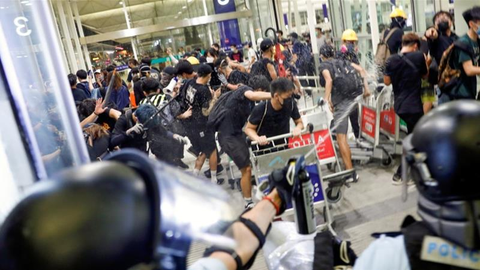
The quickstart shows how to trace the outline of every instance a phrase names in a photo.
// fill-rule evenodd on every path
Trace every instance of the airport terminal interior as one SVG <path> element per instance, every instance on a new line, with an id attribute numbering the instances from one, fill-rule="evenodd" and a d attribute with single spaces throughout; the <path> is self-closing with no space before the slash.
<path id="1" fill-rule="evenodd" d="M 475 166 L 480 159 L 480 1 L 470 0 L 0 0 L 0 129 L 0 270 L 41 269 L 191 269 L 271 269 L 301 270 L 320 269 L 480 269 L 480 174 Z"/>

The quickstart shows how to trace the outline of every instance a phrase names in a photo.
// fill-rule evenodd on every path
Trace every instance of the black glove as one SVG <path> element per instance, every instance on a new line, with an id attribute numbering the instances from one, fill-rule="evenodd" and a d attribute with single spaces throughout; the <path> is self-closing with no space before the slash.
<path id="1" fill-rule="evenodd" d="M 286 173 L 287 175 L 288 166 L 282 169 L 277 169 L 272 172 L 268 177 L 269 185 L 272 191 L 275 187 L 282 201 L 282 205 L 280 207 L 279 216 L 285 212 L 287 204 L 292 201 L 292 193 L 293 187 L 287 180 Z"/>

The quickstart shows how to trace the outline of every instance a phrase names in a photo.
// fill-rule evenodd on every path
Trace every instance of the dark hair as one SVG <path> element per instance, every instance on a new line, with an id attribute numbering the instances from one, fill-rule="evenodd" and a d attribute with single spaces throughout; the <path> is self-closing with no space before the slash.
<path id="1" fill-rule="evenodd" d="M 470 29 L 470 26 L 468 25 L 470 21 L 475 20 L 480 20 L 480 8 L 479 6 L 475 6 L 470 9 L 466 10 L 462 15 L 464 18 L 466 22 Z"/>
<path id="2" fill-rule="evenodd" d="M 402 46 L 411 46 L 415 44 L 417 44 L 418 48 L 420 48 L 421 43 L 420 38 L 417 34 L 413 33 L 406 33 L 408 34 L 404 34 L 402 38 Z"/>
<path id="3" fill-rule="evenodd" d="M 217 43 L 213 43 L 212 46 L 218 49 L 220 49 L 220 45 Z"/>
<path id="4" fill-rule="evenodd" d="M 228 65 L 228 61 L 227 63 L 226 57 L 220 57 L 222 58 L 218 58 L 214 63 L 214 67 L 218 69 L 227 67 Z"/>
<path id="5" fill-rule="evenodd" d="M 207 51 L 206 49 L 205 55 L 206 57 L 209 53 L 212 57 L 218 57 L 218 53 L 215 49 L 211 48 L 210 47 Z"/>
<path id="6" fill-rule="evenodd" d="M 318 31 L 322 32 L 322 28 L 318 27 L 316 27 L 315 30 L 320 30 Z"/>
<path id="7" fill-rule="evenodd" d="M 139 64 L 137 60 L 133 58 L 132 58 L 128 60 L 128 64 L 132 64 L 136 66 L 140 65 Z"/>
<path id="8" fill-rule="evenodd" d="M 113 89 L 118 90 L 122 87 L 122 81 L 121 77 L 117 74 L 116 76 L 115 74 L 113 85 Z M 113 75 L 113 72 L 109 72 L 106 79 L 107 85 L 109 85 Z"/>
<path id="9" fill-rule="evenodd" d="M 270 90 L 272 97 L 273 97 L 275 93 L 281 94 L 286 93 L 293 91 L 295 87 L 293 83 L 289 80 L 285 78 L 280 78 L 271 82 L 270 86 Z"/>
<path id="10" fill-rule="evenodd" d="M 142 90 L 148 94 L 155 92 L 159 89 L 159 83 L 156 79 L 152 78 L 148 78 L 142 81 Z"/>
<path id="11" fill-rule="evenodd" d="M 145 122 L 157 112 L 157 110 L 153 105 L 147 104 L 141 104 L 135 112 L 135 116 L 136 116 L 138 120 L 141 124 L 145 124 Z M 149 126 L 156 126 L 155 123 L 156 120 L 153 120 L 149 122 Z"/>
<path id="12" fill-rule="evenodd" d="M 192 65 L 189 61 L 185 60 L 179 60 L 175 67 L 177 70 L 177 75 L 181 75 L 184 73 L 188 74 L 192 74 L 194 70 Z"/>
<path id="13" fill-rule="evenodd" d="M 109 72 L 113 72 L 111 71 L 115 70 L 116 66 L 114 65 L 109 65 L 108 67 L 107 65 L 106 71 Z"/>
<path id="14" fill-rule="evenodd" d="M 88 76 L 86 71 L 82 69 L 81 69 L 77 71 L 76 74 L 77 77 L 82 80 L 87 79 L 87 75 Z"/>
<path id="15" fill-rule="evenodd" d="M 450 12 L 444 11 L 440 11 L 436 13 L 435 14 L 432 20 L 434 25 L 435 25 L 435 22 L 438 17 L 442 15 L 446 15 L 452 22 L 453 23 L 454 23 L 454 19 L 452 15 L 452 14 L 448 13 Z"/>
<path id="16" fill-rule="evenodd" d="M 72 87 L 76 85 L 77 83 L 77 76 L 74 74 L 68 74 L 68 78 L 70 86 Z"/>
<path id="17" fill-rule="evenodd" d="M 141 63 L 145 64 L 149 66 L 151 65 L 151 60 L 152 62 L 151 58 L 147 57 L 141 59 Z"/>
<path id="18" fill-rule="evenodd" d="M 89 98 L 88 99 L 84 99 L 78 106 L 78 110 L 79 118 L 83 120 L 85 118 L 89 116 L 95 111 L 96 101 L 95 99 Z"/>
<path id="19" fill-rule="evenodd" d="M 281 34 L 283 37 L 283 31 L 281 30 L 277 30 L 276 32 L 277 34 Z"/>
<path id="20" fill-rule="evenodd" d="M 235 47 L 236 49 L 237 45 L 234 43 L 229 46 L 231 47 Z"/>
<path id="21" fill-rule="evenodd" d="M 270 83 L 267 78 L 263 75 L 257 75 L 251 77 L 248 82 L 248 86 L 249 86 L 254 90 L 260 89 L 263 91 L 268 91 L 270 87 Z"/>
<path id="22" fill-rule="evenodd" d="M 210 65 L 204 64 L 199 64 L 197 72 L 198 76 L 203 78 L 208 76 L 209 75 L 213 72 L 212 67 L 211 69 Z"/>

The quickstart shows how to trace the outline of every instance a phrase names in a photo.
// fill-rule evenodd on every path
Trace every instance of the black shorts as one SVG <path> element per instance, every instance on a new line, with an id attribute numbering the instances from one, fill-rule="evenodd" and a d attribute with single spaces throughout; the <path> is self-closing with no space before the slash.
<path id="1" fill-rule="evenodd" d="M 229 135 L 225 136 L 220 134 L 219 137 L 219 142 L 222 149 L 233 161 L 238 168 L 242 169 L 250 165 L 249 148 L 246 142 L 246 138 L 242 135 L 231 136 Z"/>
<path id="2" fill-rule="evenodd" d="M 196 130 L 187 129 L 187 136 L 192 144 L 192 147 L 198 152 L 200 152 L 206 154 L 208 158 L 214 150 L 216 150 L 215 134 L 212 130 L 202 131 L 194 131 Z"/>

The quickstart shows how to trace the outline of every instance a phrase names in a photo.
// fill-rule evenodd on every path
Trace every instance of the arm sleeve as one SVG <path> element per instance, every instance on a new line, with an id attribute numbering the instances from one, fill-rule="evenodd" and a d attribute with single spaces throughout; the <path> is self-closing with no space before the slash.
<path id="1" fill-rule="evenodd" d="M 263 102 L 258 105 L 254 107 L 249 117 L 248 122 L 254 125 L 259 125 L 263 116 L 264 111 L 265 107 L 265 102 Z"/>
<path id="2" fill-rule="evenodd" d="M 395 62 L 394 58 L 395 56 L 396 55 L 389 57 L 386 63 L 385 71 L 385 75 L 392 77 L 393 73 L 394 73 L 393 62 Z"/>
<path id="3" fill-rule="evenodd" d="M 458 57 L 459 61 L 459 64 L 463 64 L 465 62 L 472 60 L 472 57 L 464 51 L 457 48 L 456 48 L 459 52 L 459 59 Z"/>
<path id="4" fill-rule="evenodd" d="M 387 42 L 388 45 L 390 50 L 391 54 L 397 54 L 399 50 L 401 47 L 402 39 L 403 35 L 403 31 L 401 30 L 396 30 L 391 36 Z"/>
<path id="5" fill-rule="evenodd" d="M 420 70 L 421 75 L 423 75 L 427 74 L 428 70 L 427 71 L 426 61 L 425 57 L 423 53 L 419 52 L 417 58 L 418 56 L 418 60 L 420 67 L 419 72 Z"/>
<path id="6" fill-rule="evenodd" d="M 291 117 L 293 120 L 297 120 L 297 119 L 301 118 L 301 116 L 298 109 L 297 103 L 294 100 L 293 103 L 293 107 Z"/>
<path id="7" fill-rule="evenodd" d="M 129 84 L 132 80 L 132 72 L 131 70 L 128 74 L 127 78 L 127 82 L 129 82 Z"/>
<path id="8" fill-rule="evenodd" d="M 120 145 L 125 141 L 129 138 L 128 137 L 125 132 L 126 132 L 127 126 L 127 121 L 124 115 L 122 115 L 117 121 L 114 128 L 111 138 L 110 144 L 110 148 L 113 148 Z"/>

